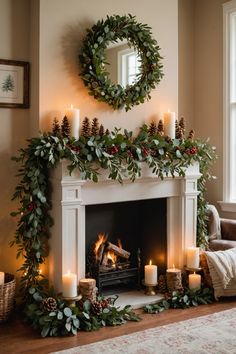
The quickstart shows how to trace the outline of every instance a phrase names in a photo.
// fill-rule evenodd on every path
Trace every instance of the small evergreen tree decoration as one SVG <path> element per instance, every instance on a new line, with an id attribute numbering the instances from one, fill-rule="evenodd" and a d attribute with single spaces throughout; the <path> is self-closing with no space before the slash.
<path id="1" fill-rule="evenodd" d="M 64 116 L 63 121 L 62 119 L 61 130 L 61 134 L 63 138 L 69 138 L 70 134 L 70 126 L 67 116 Z"/>
<path id="2" fill-rule="evenodd" d="M 162 137 L 164 134 L 164 124 L 162 119 L 160 120 L 159 120 L 157 128 L 157 134 L 161 135 Z"/>
<path id="3" fill-rule="evenodd" d="M 182 139 L 182 131 L 178 123 L 179 122 L 177 122 L 175 135 L 176 139 Z"/>
<path id="4" fill-rule="evenodd" d="M 106 128 L 105 135 L 109 135 L 110 133 L 111 132 L 107 129 Z"/>
<path id="5" fill-rule="evenodd" d="M 52 134 L 55 136 L 59 136 L 61 135 L 61 131 L 59 123 L 56 117 L 55 117 L 53 121 Z"/>
<path id="6" fill-rule="evenodd" d="M 99 128 L 99 136 L 101 136 L 101 138 L 104 134 L 104 126 L 101 124 Z"/>
<path id="7" fill-rule="evenodd" d="M 195 132 L 193 129 L 191 130 L 190 131 L 188 137 L 188 139 L 193 141 L 194 140 Z"/>
<path id="8" fill-rule="evenodd" d="M 153 120 L 150 124 L 149 129 L 148 131 L 151 136 L 154 136 L 157 132 L 157 126 L 155 122 Z"/>
<path id="9" fill-rule="evenodd" d="M 186 130 L 185 124 L 185 120 L 182 116 L 179 123 L 179 126 L 182 132 L 182 140 L 184 138 L 185 134 L 185 128 Z"/>
<path id="10" fill-rule="evenodd" d="M 82 124 L 82 128 L 81 132 L 82 136 L 87 137 L 85 138 L 89 138 L 91 135 L 91 127 L 90 122 L 88 117 L 85 117 Z"/>
<path id="11" fill-rule="evenodd" d="M 5 79 L 2 85 L 2 90 L 3 92 L 7 92 L 9 91 L 13 92 L 14 90 L 15 84 L 14 86 L 14 81 L 13 77 L 9 74 Z"/>
<path id="12" fill-rule="evenodd" d="M 98 120 L 95 116 L 95 118 L 93 118 L 91 130 L 91 135 L 93 136 L 97 136 L 99 131 L 99 125 Z"/>

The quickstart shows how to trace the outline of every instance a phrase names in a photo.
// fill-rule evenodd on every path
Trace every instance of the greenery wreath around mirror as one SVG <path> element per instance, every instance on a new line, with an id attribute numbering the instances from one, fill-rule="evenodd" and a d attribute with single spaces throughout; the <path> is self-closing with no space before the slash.
<path id="1" fill-rule="evenodd" d="M 130 110 L 133 106 L 138 105 L 151 98 L 150 93 L 162 79 L 163 75 L 161 60 L 160 49 L 156 41 L 152 36 L 151 29 L 148 25 L 137 22 L 136 17 L 129 14 L 122 16 L 117 15 L 107 16 L 106 20 L 99 20 L 91 29 L 87 29 L 87 35 L 84 39 L 79 58 L 81 70 L 80 74 L 86 87 L 88 88 L 89 94 L 99 101 L 105 102 L 115 109 L 120 109 L 125 108 L 126 111 Z M 120 84 L 115 84 L 111 81 L 105 64 L 107 64 L 105 51 L 109 44 L 116 43 L 123 40 L 127 40 L 129 46 L 134 48 L 138 54 L 139 58 L 139 71 L 136 82 L 123 88 Z"/>

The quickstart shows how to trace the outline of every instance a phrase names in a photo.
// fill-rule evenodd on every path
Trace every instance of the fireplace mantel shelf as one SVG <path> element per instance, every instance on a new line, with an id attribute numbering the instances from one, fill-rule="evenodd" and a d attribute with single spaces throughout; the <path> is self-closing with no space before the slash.
<path id="1" fill-rule="evenodd" d="M 82 180 L 79 172 L 75 172 L 70 176 L 66 167 L 68 162 L 64 161 L 52 172 L 51 179 L 53 188 L 52 201 L 53 204 L 52 215 L 54 219 L 54 226 L 52 230 L 50 260 L 50 277 L 54 284 L 57 290 L 61 290 L 61 280 L 62 274 L 68 270 L 77 273 L 79 279 L 85 276 L 85 221 L 86 205 L 120 202 L 160 198 L 167 198 L 167 266 L 175 265 L 182 268 L 185 263 L 186 248 L 196 244 L 197 194 L 197 181 L 200 176 L 199 167 L 197 163 L 190 166 L 186 169 L 184 177 L 166 177 L 162 180 L 152 173 L 145 163 L 142 167 L 142 175 L 135 182 L 131 182 L 128 178 L 121 185 L 118 181 L 108 180 L 107 170 L 102 170 L 97 183 L 89 181 Z"/>

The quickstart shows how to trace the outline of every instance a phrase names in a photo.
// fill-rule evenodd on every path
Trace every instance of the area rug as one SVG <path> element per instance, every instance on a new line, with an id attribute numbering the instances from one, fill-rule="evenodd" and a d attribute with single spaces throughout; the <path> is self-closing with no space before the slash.
<path id="1" fill-rule="evenodd" d="M 51 354 L 142 354 L 206 354 L 236 354 L 236 308 L 209 315 L 150 329 L 114 338 L 53 353 Z"/>

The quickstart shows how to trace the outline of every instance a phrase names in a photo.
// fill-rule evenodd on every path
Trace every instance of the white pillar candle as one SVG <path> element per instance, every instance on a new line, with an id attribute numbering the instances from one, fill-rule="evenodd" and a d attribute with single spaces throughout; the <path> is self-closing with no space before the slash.
<path id="1" fill-rule="evenodd" d="M 64 297 L 76 297 L 77 295 L 77 275 L 73 273 L 69 273 L 71 272 L 69 270 L 67 273 L 62 276 L 62 293 Z"/>
<path id="2" fill-rule="evenodd" d="M 168 109 L 168 112 L 164 113 L 164 131 L 165 135 L 170 137 L 172 139 L 176 138 L 175 137 L 175 126 L 176 116 L 175 112 L 170 112 Z"/>
<path id="3" fill-rule="evenodd" d="M 71 131 L 71 136 L 75 137 L 75 139 L 78 139 L 79 137 L 80 119 L 80 110 L 76 108 L 73 108 L 73 105 L 71 105 L 71 108 L 66 111 L 66 115 L 68 119 L 70 125 Z"/>
<path id="4" fill-rule="evenodd" d="M 152 261 L 150 259 L 149 265 L 145 265 L 145 284 L 148 285 L 156 285 L 157 283 L 157 267 L 156 265 L 152 265 Z"/>
<path id="5" fill-rule="evenodd" d="M 3 285 L 5 281 L 4 282 L 5 278 L 5 273 L 4 272 L 0 272 L 0 285 Z"/>
<path id="6" fill-rule="evenodd" d="M 199 268 L 199 247 L 196 247 L 192 246 L 187 249 L 187 267 L 190 268 L 194 269 Z"/>
<path id="7" fill-rule="evenodd" d="M 194 272 L 193 274 L 189 274 L 189 289 L 190 289 L 194 290 L 193 289 L 197 290 L 201 288 L 201 275 Z"/>

